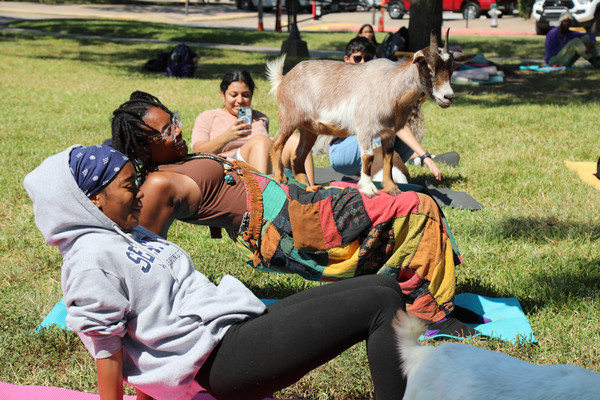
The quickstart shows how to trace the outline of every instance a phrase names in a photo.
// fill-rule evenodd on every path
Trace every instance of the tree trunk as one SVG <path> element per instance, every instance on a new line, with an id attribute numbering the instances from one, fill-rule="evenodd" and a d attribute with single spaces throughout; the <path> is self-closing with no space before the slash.
<path id="1" fill-rule="evenodd" d="M 410 0 L 409 36 L 408 51 L 414 52 L 429 46 L 430 42 L 430 33 L 433 31 L 438 38 L 438 45 L 442 46 L 441 29 L 443 19 L 442 14 L 443 9 L 442 4 L 442 0 Z"/>

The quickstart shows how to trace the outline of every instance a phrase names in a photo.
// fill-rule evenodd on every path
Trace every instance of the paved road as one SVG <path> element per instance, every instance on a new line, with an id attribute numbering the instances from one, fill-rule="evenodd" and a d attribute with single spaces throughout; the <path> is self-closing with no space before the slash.
<path id="1" fill-rule="evenodd" d="M 191 2 L 187 15 L 186 14 L 183 0 L 168 1 L 161 5 L 146 4 L 142 1 L 136 4 L 117 5 L 97 4 L 50 4 L 19 2 L 0 2 L 0 22 L 16 19 L 77 18 L 99 18 L 146 21 L 209 27 L 222 27 L 246 29 L 258 29 L 258 13 L 238 10 L 232 0 L 207 0 L 211 3 Z M 443 28 L 451 28 L 451 33 L 460 35 L 535 36 L 533 21 L 524 19 L 515 15 L 501 17 L 497 28 L 491 28 L 489 19 L 484 17 L 474 20 L 466 21 L 458 13 L 444 13 Z M 300 14 L 298 18 L 300 31 L 322 31 L 343 30 L 356 31 L 363 23 L 372 23 L 377 29 L 380 19 L 380 12 L 346 12 L 323 15 L 320 20 L 313 20 L 310 14 Z M 385 12 L 383 21 L 385 31 L 394 31 L 403 26 L 408 26 L 408 15 L 401 20 L 392 20 Z M 275 30 L 275 13 L 265 13 L 263 23 L 265 30 Z M 287 15 L 283 15 L 282 23 L 285 27 L 287 23 Z"/>

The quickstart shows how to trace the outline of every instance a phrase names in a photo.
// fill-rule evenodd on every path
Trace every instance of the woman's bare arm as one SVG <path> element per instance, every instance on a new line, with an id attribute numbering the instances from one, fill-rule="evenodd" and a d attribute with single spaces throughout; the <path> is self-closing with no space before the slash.
<path id="1" fill-rule="evenodd" d="M 144 194 L 142 201 L 143 206 L 140 218 L 140 225 L 163 238 L 167 238 L 167 234 L 171 225 L 175 220 L 188 217 L 194 214 L 197 208 L 198 200 L 200 196 L 198 187 L 192 179 L 184 175 L 172 172 L 153 172 L 148 176 L 141 189 Z"/>
<path id="2" fill-rule="evenodd" d="M 97 375 L 98 388 L 101 400 L 123 400 L 123 377 L 122 372 L 123 356 L 122 349 L 108 358 L 96 359 Z"/>

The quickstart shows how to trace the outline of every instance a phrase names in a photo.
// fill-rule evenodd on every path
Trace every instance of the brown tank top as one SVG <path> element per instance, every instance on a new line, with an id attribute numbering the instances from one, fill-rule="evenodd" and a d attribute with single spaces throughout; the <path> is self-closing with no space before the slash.
<path id="1" fill-rule="evenodd" d="M 224 170 L 222 164 L 216 160 L 199 158 L 188 160 L 180 163 L 168 164 L 159 166 L 159 171 L 168 171 L 178 173 L 189 177 L 195 181 L 201 193 L 198 209 L 195 215 L 181 220 L 185 222 L 222 228 L 237 231 L 241 224 L 243 215 L 247 210 L 247 194 L 244 183 L 236 173 L 228 174 L 234 178 L 233 184 L 228 183 L 224 178 Z"/>

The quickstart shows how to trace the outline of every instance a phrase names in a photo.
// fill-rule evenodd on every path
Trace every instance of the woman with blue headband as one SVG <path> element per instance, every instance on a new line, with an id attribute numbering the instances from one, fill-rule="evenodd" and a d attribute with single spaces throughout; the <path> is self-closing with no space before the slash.
<path id="1" fill-rule="evenodd" d="M 25 178 L 25 187 L 33 201 L 36 223 L 48 244 L 58 246 L 63 258 L 61 283 L 66 306 L 68 327 L 78 333 L 87 349 L 96 360 L 98 385 L 101 400 L 123 398 L 123 381 L 136 387 L 138 399 L 190 399 L 203 388 L 219 399 L 261 399 L 295 382 L 308 372 L 330 360 L 357 342 L 366 341 L 376 399 L 401 399 L 405 387 L 391 323 L 397 313 L 405 309 L 401 289 L 391 277 L 368 276 L 309 289 L 266 306 L 238 280 L 227 274 L 217 286 L 196 270 L 190 258 L 181 248 L 139 226 L 143 194 L 136 184 L 137 174 L 127 156 L 107 146 L 98 145 L 86 147 L 73 146 L 47 159 Z"/>

